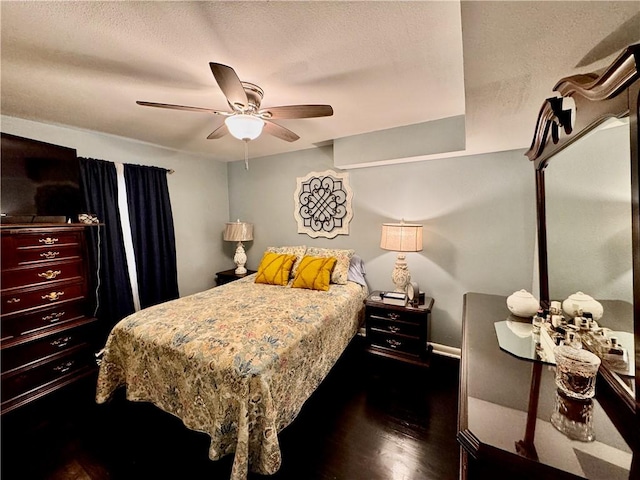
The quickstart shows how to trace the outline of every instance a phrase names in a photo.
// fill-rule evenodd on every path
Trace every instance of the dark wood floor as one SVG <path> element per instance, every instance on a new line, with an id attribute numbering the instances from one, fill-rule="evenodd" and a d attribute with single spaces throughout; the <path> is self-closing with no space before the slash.
<path id="1" fill-rule="evenodd" d="M 370 358 L 362 353 L 358 345 L 352 345 L 327 378 L 305 405 L 297 419 L 279 435 L 284 464 L 274 476 L 249 475 L 249 480 L 290 479 L 301 480 L 358 479 L 405 480 L 426 479 L 445 480 L 458 478 L 459 452 L 456 437 L 458 360 L 434 355 L 431 368 L 427 370 Z M 91 479 L 229 479 L 232 461 L 231 455 L 215 463 L 207 459 L 208 435 L 185 429 L 179 420 L 147 404 L 128 402 L 121 395 L 107 405 L 96 406 L 91 402 L 70 402 L 61 396 L 27 412 L 31 426 L 26 429 L 16 429 L 11 418 L 2 419 L 2 479 Z"/>

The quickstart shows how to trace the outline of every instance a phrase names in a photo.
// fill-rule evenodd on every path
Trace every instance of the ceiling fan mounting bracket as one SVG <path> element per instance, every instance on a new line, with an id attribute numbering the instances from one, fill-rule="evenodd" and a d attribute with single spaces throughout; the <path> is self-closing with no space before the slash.
<path id="1" fill-rule="evenodd" d="M 248 106 L 238 105 L 230 105 L 235 110 L 239 110 L 245 113 L 254 113 L 258 111 L 260 107 L 262 100 L 264 96 L 264 92 L 262 88 L 252 83 L 242 81 L 242 86 L 245 91 L 247 98 L 248 102 Z"/>

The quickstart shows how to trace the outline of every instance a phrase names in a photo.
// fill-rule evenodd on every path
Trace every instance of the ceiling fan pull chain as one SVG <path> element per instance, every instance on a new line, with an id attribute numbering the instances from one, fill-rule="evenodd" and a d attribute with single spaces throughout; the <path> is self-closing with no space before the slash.
<path id="1" fill-rule="evenodd" d="M 247 172 L 249 168 L 248 159 L 248 150 L 249 140 L 244 140 L 244 152 L 245 166 L 245 170 L 247 170 Z"/>

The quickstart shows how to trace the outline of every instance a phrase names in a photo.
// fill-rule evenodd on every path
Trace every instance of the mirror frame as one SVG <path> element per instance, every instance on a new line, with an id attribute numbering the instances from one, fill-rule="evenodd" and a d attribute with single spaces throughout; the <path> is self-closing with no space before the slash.
<path id="1" fill-rule="evenodd" d="M 617 377 L 604 365 L 600 370 L 601 376 L 609 386 L 613 397 L 613 410 L 619 421 L 615 423 L 626 427 L 635 445 L 639 443 L 638 429 L 640 422 L 635 412 L 640 412 L 640 252 L 639 158 L 638 145 L 639 128 L 638 121 L 640 78 L 640 43 L 628 47 L 605 69 L 596 73 L 582 74 L 562 78 L 552 89 L 560 95 L 545 100 L 540 110 L 531 147 L 525 154 L 535 166 L 540 300 L 542 305 L 548 307 L 550 302 L 549 291 L 545 200 L 545 170 L 553 156 L 575 142 L 610 118 L 629 117 L 631 174 L 633 284 L 633 316 L 635 351 L 636 368 L 635 383 L 636 399 L 622 386 Z"/>

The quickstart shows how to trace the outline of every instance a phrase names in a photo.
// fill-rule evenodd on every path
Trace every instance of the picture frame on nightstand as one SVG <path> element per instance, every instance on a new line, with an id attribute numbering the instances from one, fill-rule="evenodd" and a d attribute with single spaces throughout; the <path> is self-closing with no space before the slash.
<path id="1" fill-rule="evenodd" d="M 415 306 L 419 306 L 419 296 L 420 292 L 418 283 L 412 280 L 407 286 L 407 293 L 408 301 L 411 305 Z"/>

